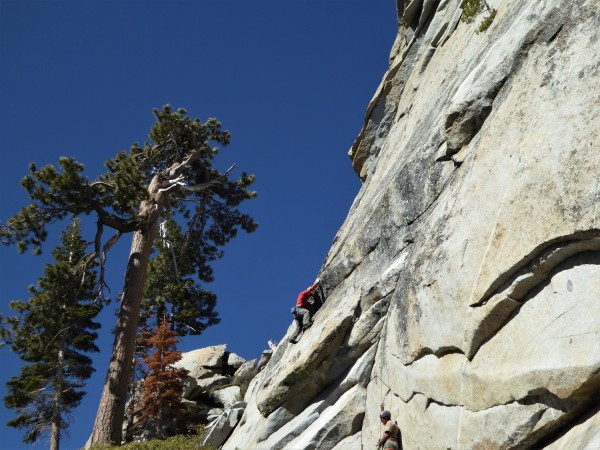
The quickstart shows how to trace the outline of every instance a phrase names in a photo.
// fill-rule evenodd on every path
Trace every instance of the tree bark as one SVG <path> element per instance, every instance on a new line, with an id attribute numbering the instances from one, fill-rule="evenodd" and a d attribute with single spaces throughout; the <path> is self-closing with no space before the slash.
<path id="1" fill-rule="evenodd" d="M 59 450 L 61 417 L 62 407 L 62 398 L 64 386 L 64 360 L 65 338 L 63 334 L 62 336 L 57 361 L 56 375 L 57 381 L 54 396 L 54 404 L 50 443 L 50 450 Z"/>
<path id="2" fill-rule="evenodd" d="M 148 187 L 151 201 L 142 203 L 139 216 L 146 218 L 145 225 L 142 229 L 134 233 L 125 278 L 122 300 L 120 308 L 111 358 L 92 434 L 90 441 L 91 445 L 102 444 L 109 444 L 120 445 L 122 441 L 122 431 L 127 393 L 133 367 L 132 363 L 134 353 L 138 322 L 148 263 L 154 240 L 157 222 L 165 202 L 165 194 L 158 191 L 161 186 L 159 177 L 155 176 Z"/>
<path id="3" fill-rule="evenodd" d="M 123 426 L 124 434 L 122 437 L 122 442 L 127 443 L 131 442 L 132 438 L 132 426 L 134 425 L 134 421 L 136 405 L 136 392 L 137 388 L 136 384 L 135 367 L 135 356 L 132 361 L 131 377 L 129 384 L 129 411 L 125 412 L 124 424 Z"/>

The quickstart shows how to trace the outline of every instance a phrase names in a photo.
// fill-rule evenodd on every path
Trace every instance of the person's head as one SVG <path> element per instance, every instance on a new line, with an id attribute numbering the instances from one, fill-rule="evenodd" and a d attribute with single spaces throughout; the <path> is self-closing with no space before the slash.
<path id="1" fill-rule="evenodd" d="M 388 420 L 391 420 L 391 414 L 389 411 L 385 410 L 380 413 L 380 419 L 383 424 L 386 424 Z"/>

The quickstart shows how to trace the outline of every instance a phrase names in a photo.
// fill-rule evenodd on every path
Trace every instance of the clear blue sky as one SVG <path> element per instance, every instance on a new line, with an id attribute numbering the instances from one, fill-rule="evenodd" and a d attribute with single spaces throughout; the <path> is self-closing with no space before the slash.
<path id="1" fill-rule="evenodd" d="M 200 336 L 184 338 L 183 351 L 226 342 L 228 349 L 247 359 L 258 358 L 270 339 L 279 341 L 292 321 L 289 312 L 298 292 L 312 283 L 361 185 L 346 154 L 362 126 L 365 110 L 386 69 L 396 29 L 395 0 L 201 1 L 0 1 L 0 125 L 3 174 L 0 178 L 0 221 L 4 222 L 29 201 L 19 184 L 32 160 L 40 166 L 55 163 L 60 156 L 73 156 L 85 165 L 90 179 L 102 170 L 103 161 L 135 142 L 143 142 L 153 121 L 152 108 L 168 104 L 186 108 L 192 117 L 217 117 L 232 134 L 232 143 L 221 152 L 221 170 L 236 162 L 240 169 L 255 174 L 258 197 L 244 207 L 261 225 L 252 235 L 242 234 L 226 247 L 224 259 L 215 264 L 216 281 L 206 287 L 217 293 L 221 323 Z M 93 355 L 97 372 L 88 384 L 88 394 L 75 413 L 61 449 L 82 448 L 91 431 L 112 345 L 112 332 L 116 302 L 103 313 L 99 355 Z M 18 255 L 15 248 L 0 247 L 0 314 L 10 314 L 9 300 L 27 298 L 27 287 L 41 276 L 61 227 L 54 227 L 43 256 Z M 126 236 L 108 255 L 108 282 L 113 293 L 120 291 L 131 237 Z M 32 447 L 21 443 L 22 432 L 5 426 L 14 413 L 0 406 L 0 449 L 48 448 L 48 439 Z M 0 396 L 4 397 L 6 380 L 18 374 L 21 361 L 6 348 L 1 348 Z M 86 238 L 92 241 L 94 230 L 89 228 Z"/>

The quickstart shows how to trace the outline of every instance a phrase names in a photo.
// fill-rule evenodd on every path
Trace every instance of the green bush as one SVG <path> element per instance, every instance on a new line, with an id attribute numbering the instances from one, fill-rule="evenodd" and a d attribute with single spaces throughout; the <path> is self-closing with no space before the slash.
<path id="1" fill-rule="evenodd" d="M 497 10 L 493 9 L 488 17 L 485 18 L 482 22 L 478 30 L 480 32 L 484 32 L 491 24 L 496 16 Z"/>
<path id="2" fill-rule="evenodd" d="M 483 10 L 484 6 L 489 10 L 489 5 L 488 7 L 484 0 L 464 0 L 463 5 L 463 12 L 461 18 L 462 22 L 469 23 L 473 22 L 477 15 Z M 497 11 L 494 9 L 492 9 L 489 16 L 485 18 L 479 27 L 478 31 L 483 32 L 490 26 L 494 19 L 496 15 Z"/>
<path id="3" fill-rule="evenodd" d="M 461 19 L 463 22 L 470 23 L 474 20 L 478 13 L 482 10 L 483 6 L 483 0 L 465 0 L 463 6 L 463 13 Z"/>
<path id="4" fill-rule="evenodd" d="M 123 446 L 99 445 L 91 447 L 91 450 L 214 450 L 214 448 L 209 446 L 203 446 L 201 436 L 197 435 L 193 436 L 188 436 L 178 435 L 165 440 L 153 440 L 146 442 L 134 442 L 122 445 Z"/>

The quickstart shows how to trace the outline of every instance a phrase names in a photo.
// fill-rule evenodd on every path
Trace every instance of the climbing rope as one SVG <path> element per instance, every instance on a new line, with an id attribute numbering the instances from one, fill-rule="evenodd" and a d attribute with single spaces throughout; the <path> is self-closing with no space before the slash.
<path id="1" fill-rule="evenodd" d="M 384 356 L 385 342 L 383 339 L 384 330 L 387 323 L 387 317 L 386 315 L 380 334 L 378 345 L 380 345 L 379 351 L 381 352 L 379 362 L 379 374 L 378 374 L 380 385 L 380 405 L 384 404 L 385 397 L 384 390 L 384 385 L 389 389 L 389 385 L 385 383 L 383 377 L 384 373 L 383 362 Z M 379 419 L 379 435 L 381 436 L 383 430 L 382 425 Z M 389 369 L 388 367 L 387 380 L 389 384 Z"/>

